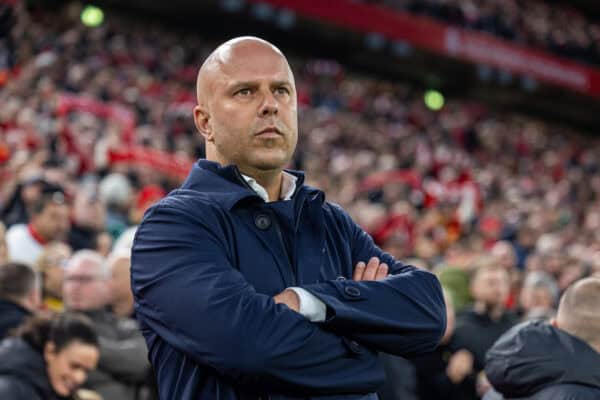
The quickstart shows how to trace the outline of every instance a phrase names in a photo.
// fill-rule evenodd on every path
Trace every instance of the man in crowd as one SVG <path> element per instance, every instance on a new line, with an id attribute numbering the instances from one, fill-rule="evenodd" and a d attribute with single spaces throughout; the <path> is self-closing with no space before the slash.
<path id="1" fill-rule="evenodd" d="M 587 278 L 577 282 L 568 288 L 561 299 L 556 318 L 549 324 L 539 321 L 525 323 L 515 327 L 500 338 L 488 352 L 485 371 L 496 392 L 492 391 L 486 395 L 485 399 L 512 398 L 525 398 L 533 400 L 557 399 L 566 400 L 590 400 L 600 398 L 600 312 L 600 278 Z"/>
<path id="2" fill-rule="evenodd" d="M 517 316 L 506 309 L 505 305 L 510 289 L 509 275 L 504 267 L 494 264 L 487 264 L 475 269 L 470 286 L 471 294 L 474 300 L 472 306 L 457 316 L 454 344 L 455 348 L 466 349 L 473 355 L 473 373 L 478 374 L 483 370 L 485 363 L 485 353 L 501 335 L 518 322 Z M 471 390 L 472 398 L 476 398 L 475 379 L 466 381 L 473 383 Z"/>
<path id="3" fill-rule="evenodd" d="M 110 299 L 110 295 L 108 283 L 109 273 L 104 260 L 98 253 L 90 250 L 81 250 L 73 254 L 65 271 L 63 295 L 64 304 L 67 310 L 83 312 L 91 318 L 100 340 L 100 359 L 97 369 L 89 375 L 87 386 L 102 395 L 104 399 L 119 400 L 130 400 L 135 399 L 136 393 L 142 384 L 146 381 L 150 367 L 147 358 L 146 346 L 134 320 L 117 318 L 105 309 Z"/>
<path id="4" fill-rule="evenodd" d="M 46 244 L 52 241 L 61 241 L 66 240 L 70 227 L 70 208 L 67 202 L 62 188 L 53 184 L 45 183 L 40 196 L 29 208 L 30 220 L 28 224 L 19 224 L 11 226 L 6 233 L 6 240 L 11 261 L 25 262 L 30 265 L 35 265 Z"/>
<path id="5" fill-rule="evenodd" d="M 376 399 L 375 392 L 384 381 L 384 372 L 377 355 L 378 350 L 403 356 L 433 350 L 438 343 L 445 329 L 445 309 L 440 284 L 431 273 L 401 264 L 375 246 L 371 238 L 338 206 L 325 202 L 323 193 L 303 184 L 304 174 L 283 169 L 291 160 L 297 141 L 297 95 L 293 75 L 284 55 L 271 44 L 258 38 L 242 37 L 223 43 L 206 60 L 198 73 L 195 123 L 206 142 L 206 159 L 198 162 L 181 188 L 152 207 L 138 229 L 133 247 L 132 282 L 137 312 L 157 375 L 161 397 L 182 399 L 305 398 L 333 395 L 338 399 Z"/>
<path id="6" fill-rule="evenodd" d="M 41 292 L 40 281 L 33 269 L 27 265 L 19 263 L 8 263 L 0 266 L 0 339 L 4 338 L 13 329 L 21 325 L 23 321 L 40 307 L 41 301 Z"/>

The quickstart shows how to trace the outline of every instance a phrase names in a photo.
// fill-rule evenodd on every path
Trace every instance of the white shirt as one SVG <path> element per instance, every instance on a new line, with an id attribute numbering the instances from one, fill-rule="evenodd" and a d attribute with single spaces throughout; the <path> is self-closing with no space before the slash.
<path id="1" fill-rule="evenodd" d="M 321 322 L 325 320 L 326 316 L 326 305 L 318 298 L 304 289 L 299 287 L 291 287 L 287 289 L 294 290 L 299 299 L 299 313 L 312 322 Z M 296 189 L 297 177 L 284 171 L 283 170 L 280 198 L 277 200 L 282 200 L 286 201 L 290 200 Z M 265 202 L 269 202 L 268 194 L 264 187 L 257 182 L 254 178 L 244 175 L 242 175 L 248 184 Z"/>
<path id="2" fill-rule="evenodd" d="M 35 268 L 36 263 L 44 248 L 31 234 L 27 225 L 25 224 L 18 224 L 10 227 L 6 233 L 6 241 L 8 249 L 10 261 L 25 263 Z"/>

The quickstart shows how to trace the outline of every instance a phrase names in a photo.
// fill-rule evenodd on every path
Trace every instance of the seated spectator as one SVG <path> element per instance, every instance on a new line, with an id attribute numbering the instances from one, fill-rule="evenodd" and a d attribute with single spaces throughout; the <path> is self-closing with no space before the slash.
<path id="1" fill-rule="evenodd" d="M 81 399 L 76 394 L 79 388 L 85 381 L 89 372 L 95 368 L 99 359 L 98 339 L 89 320 L 81 315 L 68 313 L 51 317 L 37 316 L 27 321 L 17 332 L 15 337 L 11 337 L 0 342 L 0 398 L 14 400 L 56 400 Z"/>
<path id="2" fill-rule="evenodd" d="M 57 312 L 63 311 L 62 291 L 64 276 L 64 270 L 72 253 L 71 249 L 67 244 L 60 242 L 51 242 L 44 249 L 38 260 L 37 266 L 42 278 L 42 290 L 43 308 Z"/>
<path id="3" fill-rule="evenodd" d="M 51 241 L 58 241 L 65 240 L 70 228 L 69 209 L 63 190 L 58 186 L 51 184 L 45 184 L 43 188 L 41 197 L 33 203 L 29 210 L 31 218 L 29 224 L 17 224 L 8 229 L 6 235 L 6 239 L 11 260 L 34 265 L 42 252 L 44 246 Z"/>
<path id="4" fill-rule="evenodd" d="M 600 306 L 600 278 L 586 278 L 570 286 L 561 299 L 556 318 L 549 324 L 538 321 L 525 323 L 515 327 L 500 338 L 488 352 L 485 370 L 488 378 L 495 390 L 507 398 L 549 399 L 600 399 Z M 498 398 L 498 394 L 491 392 L 485 398 Z"/>
<path id="5" fill-rule="evenodd" d="M 81 250 L 74 253 L 66 268 L 63 292 L 64 303 L 67 310 L 82 312 L 91 318 L 95 329 L 100 339 L 100 358 L 97 370 L 90 374 L 86 387 L 98 392 L 104 399 L 117 400 L 133 400 L 139 387 L 146 382 L 150 366 L 148 361 L 146 345 L 135 320 L 118 318 L 106 309 L 110 298 L 108 281 L 109 273 L 104 260 L 98 253 L 90 250 Z"/>
<path id="6" fill-rule="evenodd" d="M 9 261 L 8 246 L 7 248 L 6 237 L 6 229 L 4 224 L 0 221 L 0 265 L 4 264 Z"/>
<path id="7" fill-rule="evenodd" d="M 131 286 L 130 276 L 131 258 L 131 249 L 122 249 L 115 252 L 109 256 L 107 263 L 111 275 L 109 281 L 111 297 L 110 306 L 113 313 L 118 317 L 134 318 L 134 301 Z"/>
<path id="8" fill-rule="evenodd" d="M 39 280 L 34 270 L 27 265 L 18 263 L 9 263 L 0 266 L 0 339 L 6 337 L 9 331 L 21 325 L 25 319 L 38 309 L 41 303 L 40 286 Z"/>
<path id="9" fill-rule="evenodd" d="M 485 363 L 485 354 L 488 350 L 500 336 L 518 322 L 517 316 L 506 309 L 506 300 L 509 294 L 510 287 L 509 274 L 503 267 L 490 264 L 486 264 L 475 270 L 470 287 L 472 296 L 474 300 L 472 306 L 457 316 L 455 335 L 455 347 L 468 350 L 474 356 L 473 370 L 476 375 L 483 370 Z M 471 395 L 475 396 L 476 390 L 474 384 L 471 388 Z"/>

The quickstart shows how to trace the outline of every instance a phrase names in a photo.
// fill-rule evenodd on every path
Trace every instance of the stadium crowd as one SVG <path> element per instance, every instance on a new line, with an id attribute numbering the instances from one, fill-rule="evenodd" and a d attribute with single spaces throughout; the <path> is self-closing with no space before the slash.
<path id="1" fill-rule="evenodd" d="M 600 65 L 600 24 L 594 19 L 566 2 L 555 2 L 538 0 L 412 0 L 375 0 L 366 2 L 416 14 L 428 16 L 456 26 L 488 33 L 522 45 L 544 49 L 561 56 L 590 64 Z"/>
<path id="2" fill-rule="evenodd" d="M 388 371 L 401 377 L 382 390 L 382 398 L 438 399 L 442 393 L 457 399 L 479 398 L 490 387 L 484 376 L 485 354 L 495 341 L 518 321 L 551 318 L 556 312 L 560 295 L 577 280 L 600 273 L 600 140 L 560 125 L 517 114 L 497 113 L 478 103 L 452 99 L 438 113 L 425 107 L 420 89 L 351 72 L 334 61 L 314 60 L 298 57 L 291 60 L 296 73 L 300 110 L 300 141 L 292 168 L 306 170 L 308 183 L 324 190 L 329 200 L 340 204 L 373 236 L 379 245 L 399 259 L 436 272 L 444 285 L 449 306 L 448 330 L 437 352 L 410 360 L 386 358 Z M 130 148 L 151 148 L 174 165 L 189 165 L 205 151 L 191 118 L 197 69 L 213 44 L 195 35 L 113 14 L 100 28 L 80 26 L 77 4 L 58 11 L 28 11 L 19 1 L 14 7 L 15 73 L 4 81 L 0 96 L 0 333 L 4 336 L 32 313 L 66 310 L 86 314 L 98 335 L 99 357 L 97 370 L 90 372 L 86 386 L 108 399 L 152 399 L 153 381 L 142 335 L 137 331 L 129 282 L 129 253 L 135 229 L 145 210 L 182 181 L 177 169 L 163 168 L 144 157 L 115 157 Z"/>

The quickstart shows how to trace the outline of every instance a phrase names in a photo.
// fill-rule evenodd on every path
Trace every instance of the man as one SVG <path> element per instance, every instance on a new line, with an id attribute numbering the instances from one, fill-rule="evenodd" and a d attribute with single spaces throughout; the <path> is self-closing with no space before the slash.
<path id="1" fill-rule="evenodd" d="M 485 363 L 485 353 L 501 335 L 518 322 L 517 316 L 506 310 L 505 304 L 510 291 L 510 284 L 508 272 L 501 266 L 494 264 L 486 264 L 475 270 L 470 286 L 471 294 L 474 300 L 472 307 L 466 310 L 457 316 L 454 344 L 455 348 L 468 350 L 473 356 L 473 372 L 475 376 L 483 370 Z M 475 379 L 467 379 L 465 384 L 471 384 L 471 398 L 477 398 Z"/>
<path id="2" fill-rule="evenodd" d="M 41 293 L 40 282 L 34 270 L 27 265 L 18 263 L 9 263 L 0 266 L 0 339 L 6 337 L 9 331 L 21 325 L 26 318 L 39 309 L 41 302 Z"/>
<path id="3" fill-rule="evenodd" d="M 506 397 L 533 400 L 548 400 L 552 399 L 571 400 L 591 400 L 600 398 L 600 312 L 600 278 L 588 278 L 579 281 L 568 288 L 561 299 L 556 318 L 549 324 L 538 321 L 522 324 L 513 328 L 499 339 L 489 351 L 485 370 L 489 380 L 496 390 Z M 497 393 L 490 392 L 485 399 L 500 398 Z"/>
<path id="4" fill-rule="evenodd" d="M 29 224 L 19 224 L 11 226 L 6 234 L 6 240 L 11 261 L 15 261 L 35 265 L 46 244 L 52 241 L 62 241 L 66 239 L 70 228 L 69 206 L 66 201 L 64 193 L 62 188 L 53 184 L 45 183 L 40 197 L 31 206 L 29 210 L 30 220 Z"/>
<path id="5" fill-rule="evenodd" d="M 149 370 L 146 346 L 135 321 L 130 319 L 118 319 L 105 309 L 110 297 L 108 286 L 109 272 L 105 265 L 104 259 L 96 252 L 89 250 L 81 250 L 74 253 L 67 266 L 64 277 L 63 298 L 65 306 L 67 310 L 82 312 L 92 319 L 100 340 L 100 359 L 97 369 L 90 374 L 86 386 L 97 392 L 105 399 L 118 400 L 130 400 L 135 398 L 139 386 L 145 383 Z"/>
<path id="6" fill-rule="evenodd" d="M 445 328 L 445 309 L 439 282 L 432 274 L 400 263 L 381 251 L 341 208 L 324 201 L 324 193 L 304 185 L 302 173 L 282 169 L 290 162 L 297 142 L 297 102 L 293 75 L 283 54 L 271 44 L 258 38 L 244 37 L 225 42 L 208 57 L 198 73 L 197 90 L 198 104 L 194 110 L 195 124 L 205 140 L 207 160 L 199 160 L 181 188 L 150 208 L 138 229 L 132 252 L 132 284 L 138 317 L 150 351 L 162 399 L 279 399 L 288 397 L 317 398 L 333 395 L 337 399 L 375 399 L 375 392 L 384 380 L 384 372 L 378 361 L 377 350 L 404 356 L 434 349 Z"/>

